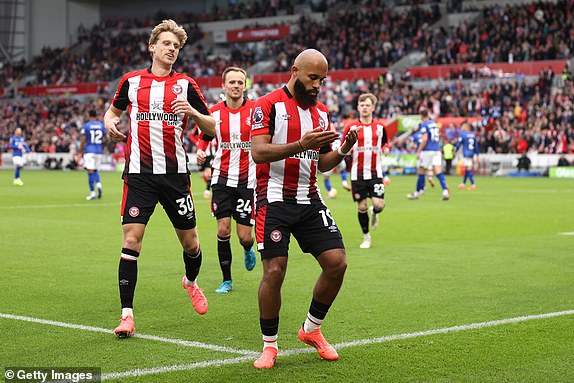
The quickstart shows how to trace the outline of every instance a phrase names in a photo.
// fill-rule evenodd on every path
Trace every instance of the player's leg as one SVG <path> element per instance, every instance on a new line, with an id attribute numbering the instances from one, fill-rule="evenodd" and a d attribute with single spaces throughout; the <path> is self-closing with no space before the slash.
<path id="1" fill-rule="evenodd" d="M 363 241 L 360 246 L 360 248 L 369 248 L 371 244 L 371 238 L 369 232 L 369 223 L 368 208 L 367 199 L 368 193 L 366 181 L 362 180 L 358 180 L 356 181 L 352 181 L 351 185 L 352 189 L 353 200 L 357 203 L 358 213 L 357 215 L 359 224 L 361 228 L 363 235 Z"/>
<path id="2" fill-rule="evenodd" d="M 13 184 L 19 186 L 23 186 L 23 183 L 21 179 L 21 170 L 23 166 L 23 157 L 21 156 L 13 156 L 13 161 L 15 169 L 14 170 L 14 177 Z"/>
<path id="3" fill-rule="evenodd" d="M 382 212 L 384 208 L 384 196 L 385 188 L 383 180 L 379 178 L 369 181 L 368 197 L 370 197 L 372 201 L 372 205 L 370 209 L 371 218 L 370 221 L 371 228 L 375 229 L 378 227 L 379 221 L 378 214 Z"/>
<path id="4" fill-rule="evenodd" d="M 472 159 L 470 158 L 469 158 L 466 165 L 466 169 L 465 174 L 468 174 L 468 178 L 471 184 L 472 185 L 468 188 L 471 190 L 475 190 L 476 188 L 476 184 L 475 186 L 473 167 L 474 169 L 474 163 Z"/>
<path id="5" fill-rule="evenodd" d="M 203 179 L 206 184 L 206 188 L 203 194 L 204 199 L 209 199 L 211 196 L 211 182 L 212 170 L 210 166 L 210 165 L 205 164 L 208 165 L 204 168 L 203 173 Z M 207 164 L 207 159 L 206 162 Z"/>
<path id="6" fill-rule="evenodd" d="M 347 170 L 346 163 L 345 161 L 341 161 L 338 166 L 338 170 L 340 174 L 343 188 L 348 191 L 351 191 L 351 187 L 348 180 L 348 174 Z"/>
<path id="7" fill-rule="evenodd" d="M 281 203 L 273 203 L 257 208 L 256 221 L 256 236 L 262 261 L 263 273 L 258 292 L 258 301 L 260 316 L 260 324 L 263 340 L 263 351 L 260 358 L 253 363 L 255 368 L 270 368 L 274 366 L 278 348 L 277 340 L 278 336 L 279 314 L 281 306 L 281 288 L 287 268 L 289 244 L 291 233 L 289 229 L 290 225 L 298 219 L 298 211 L 293 211 L 297 206 L 291 207 Z"/>
<path id="8" fill-rule="evenodd" d="M 328 360 L 338 360 L 338 355 L 334 348 L 326 341 L 321 332 L 320 328 L 327 314 L 341 287 L 347 265 L 347 261 L 341 234 L 329 210 L 323 205 L 306 207 L 308 213 L 303 215 L 298 228 L 293 233 L 303 251 L 313 254 L 321 266 L 322 271 L 315 285 L 309 310 L 306 318 L 298 334 L 298 338 L 303 342 L 315 347 L 321 357 Z"/>
<path id="9" fill-rule="evenodd" d="M 247 270 L 250 271 L 254 269 L 256 262 L 255 252 L 253 248 L 254 240 L 252 227 L 255 222 L 254 219 L 254 212 L 253 208 L 254 204 L 254 190 L 246 187 L 238 187 L 235 191 L 235 200 L 236 202 L 233 211 L 233 219 L 237 222 L 236 229 L 239 240 L 244 250 L 244 265 Z"/>
<path id="10" fill-rule="evenodd" d="M 417 199 L 424 193 L 425 187 L 425 175 L 426 169 L 423 167 L 419 166 L 419 167 L 417 171 L 417 178 L 415 192 L 408 194 L 407 193 L 407 198 L 410 199 Z"/>
<path id="11" fill-rule="evenodd" d="M 95 186 L 95 174 L 93 170 L 87 169 L 88 181 L 90 193 L 91 194 L 86 197 L 87 200 L 94 200 L 96 199 Z"/>
<path id="12" fill-rule="evenodd" d="M 155 176 L 158 180 L 158 186 L 160 195 L 159 200 L 167 214 L 174 228 L 183 249 L 183 257 L 185 268 L 185 275 L 182 280 L 182 285 L 186 290 L 191 300 L 194 309 L 200 314 L 205 314 L 207 311 L 207 301 L 202 291 L 199 287 L 196 280 L 200 270 L 202 262 L 202 254 L 196 224 L 196 212 L 190 190 L 190 182 L 188 174 L 166 174 L 168 175 Z"/>
<path id="13" fill-rule="evenodd" d="M 260 316 L 260 326 L 264 343 L 262 355 L 254 363 L 254 367 L 259 368 L 271 368 L 274 366 L 276 357 L 278 352 L 278 345 L 277 341 L 278 337 L 279 315 L 281 304 L 281 287 L 286 274 L 288 256 L 275 256 L 270 258 L 262 258 L 263 276 L 258 291 L 258 301 Z"/>
<path id="14" fill-rule="evenodd" d="M 432 168 L 434 173 L 436 177 L 439 181 L 442 189 L 442 200 L 449 200 L 449 192 L 445 177 L 442 171 L 442 157 L 439 151 L 433 152 L 432 163 Z"/>
<path id="15" fill-rule="evenodd" d="M 137 264 L 141 249 L 146 225 L 154 210 L 157 200 L 156 188 L 150 177 L 142 177 L 142 175 L 129 175 L 124 176 L 124 187 L 121 207 L 122 227 L 123 235 L 121 255 L 118 270 L 118 280 L 122 313 L 120 325 L 114 331 L 118 337 L 126 337 L 131 335 L 135 332 L 133 309 L 133 302 L 137 280 L 138 272 Z"/>
<path id="16" fill-rule="evenodd" d="M 215 291 L 215 292 L 224 294 L 229 292 L 233 289 L 231 271 L 232 257 L 232 251 L 230 243 L 231 231 L 231 216 L 217 218 L 217 237 L 218 243 L 217 247 L 218 255 L 218 259 L 223 278 L 222 283 Z M 216 193 L 214 189 L 213 198 L 216 198 Z"/>

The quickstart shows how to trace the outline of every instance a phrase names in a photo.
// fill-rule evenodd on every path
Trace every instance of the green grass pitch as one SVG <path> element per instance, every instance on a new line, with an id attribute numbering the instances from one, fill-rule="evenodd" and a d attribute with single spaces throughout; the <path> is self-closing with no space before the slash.
<path id="1" fill-rule="evenodd" d="M 574 310 L 574 180 L 477 178 L 477 191 L 457 190 L 460 177 L 450 176 L 451 201 L 440 201 L 440 190 L 430 189 L 421 200 L 410 201 L 404 196 L 414 188 L 415 177 L 395 177 L 386 190 L 387 206 L 373 235 L 373 248 L 366 250 L 359 249 L 362 236 L 357 220 L 356 206 L 336 175 L 333 182 L 339 192 L 336 200 L 326 200 L 344 236 L 349 265 L 344 284 L 322 328 L 326 337 L 333 345 L 364 340 L 363 344 L 340 348 L 338 362 L 324 362 L 297 340 L 296 333 L 307 312 L 319 267 L 310 255 L 303 254 L 292 240 L 289 267 L 284 285 L 279 337 L 280 354 L 275 369 L 267 371 L 254 370 L 251 355 L 140 338 L 117 340 L 113 334 L 13 319 L 9 314 L 111 330 L 117 325 L 120 312 L 116 275 L 122 239 L 119 212 L 122 188 L 119 174 L 103 172 L 104 199 L 86 202 L 87 176 L 82 172 L 23 171 L 24 187 L 12 186 L 12 171 L 0 171 L 0 367 L 19 366 L 101 367 L 104 374 L 126 373 L 105 381 L 122 382 L 570 382 L 574 381 L 574 312 L 554 316 L 446 333 L 411 335 L 375 340 L 381 337 L 421 332 L 518 317 Z M 234 291 L 224 297 L 213 292 L 222 280 L 216 253 L 216 224 L 202 195 L 203 181 L 194 173 L 193 184 L 204 263 L 198 281 L 209 300 L 209 312 L 204 316 L 196 315 L 180 282 L 184 270 L 179 243 L 160 205 L 149 223 L 141 252 L 135 302 L 136 331 L 142 334 L 255 352 L 261 349 L 256 290 L 262 273 L 260 261 L 252 273 L 244 270 L 242 250 L 235 235 L 232 239 Z"/>

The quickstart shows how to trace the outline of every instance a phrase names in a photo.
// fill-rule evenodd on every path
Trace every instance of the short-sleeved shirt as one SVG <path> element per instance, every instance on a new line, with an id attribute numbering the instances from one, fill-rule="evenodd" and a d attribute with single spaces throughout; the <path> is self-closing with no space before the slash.
<path id="1" fill-rule="evenodd" d="M 251 117 L 255 103 L 245 97 L 243 104 L 238 109 L 232 109 L 223 101 L 211 107 L 210 111 L 216 122 L 216 135 L 213 137 L 201 134 L 199 144 L 201 149 L 205 149 L 208 145 L 205 141 L 211 141 L 214 147 L 215 154 L 211 166 L 213 170 L 210 184 L 231 187 L 243 186 L 253 189 L 255 185 L 255 166 L 251 154 Z"/>
<path id="2" fill-rule="evenodd" d="M 209 115 L 205 100 L 196 82 L 188 76 L 172 71 L 166 76 L 155 76 L 149 68 L 125 74 L 120 81 L 117 91 L 113 100 L 113 106 L 121 110 L 127 110 L 130 118 L 130 128 L 125 153 L 126 159 L 125 172 L 132 174 L 166 174 L 187 173 L 187 157 L 183 143 L 183 132 L 186 126 L 188 118 L 184 113 L 175 114 L 170 103 L 178 97 L 186 100 L 201 114 Z"/>
<path id="3" fill-rule="evenodd" d="M 420 129 L 422 135 L 427 134 L 428 138 L 425 147 L 421 150 L 426 151 L 440 151 L 440 140 L 439 129 L 436 123 L 431 120 L 421 122 Z"/>
<path id="4" fill-rule="evenodd" d="M 352 151 L 351 176 L 351 181 L 377 179 L 383 177 L 381 160 L 382 156 L 382 148 L 388 141 L 386 130 L 383 124 L 375 120 L 368 124 L 362 123 L 358 120 L 352 120 L 346 125 L 343 137 L 345 137 L 351 128 L 361 128 L 357 131 L 358 135 L 358 140 Z"/>
<path id="5" fill-rule="evenodd" d="M 316 173 L 320 154 L 331 151 L 331 147 L 328 145 L 321 148 L 313 148 L 278 161 L 256 165 L 256 171 L 257 183 L 256 187 L 257 205 L 262 206 L 274 202 L 287 202 L 301 204 L 309 204 L 313 201 L 322 201 L 317 184 Z M 327 107 L 320 103 L 310 107 L 301 107 L 285 86 L 260 98 L 256 101 L 252 119 L 252 136 L 263 135 L 271 135 L 271 144 L 285 144 L 296 142 L 306 133 L 316 128 L 327 130 L 331 129 Z"/>
<path id="6" fill-rule="evenodd" d="M 103 154 L 103 142 L 104 138 L 107 133 L 103 123 L 99 121 L 89 121 L 82 126 L 81 133 L 83 135 L 86 137 L 86 143 L 84 149 L 84 153 Z"/>

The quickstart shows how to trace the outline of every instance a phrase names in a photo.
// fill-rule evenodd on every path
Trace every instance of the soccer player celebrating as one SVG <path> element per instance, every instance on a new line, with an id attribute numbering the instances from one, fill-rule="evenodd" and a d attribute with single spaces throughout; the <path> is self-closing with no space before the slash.
<path id="1" fill-rule="evenodd" d="M 479 154 L 479 150 L 476 139 L 475 132 L 471 131 L 470 124 L 465 122 L 462 126 L 460 135 L 455 148 L 455 154 L 461 146 L 464 160 L 465 172 L 462 183 L 458 186 L 461 191 L 465 189 L 466 180 L 470 180 L 471 185 L 468 190 L 475 190 L 476 188 L 473 172 L 475 162 Z"/>
<path id="2" fill-rule="evenodd" d="M 442 172 L 442 156 L 440 150 L 440 140 L 439 129 L 435 122 L 430 119 L 428 110 L 422 109 L 420 113 L 423 120 L 420 125 L 421 134 L 421 141 L 416 152 L 418 168 L 418 177 L 415 192 L 407 195 L 408 199 L 418 199 L 424 193 L 425 179 L 425 172 L 432 169 L 433 173 L 440 182 L 442 189 L 442 200 L 449 200 L 449 192 L 444 175 Z"/>
<path id="3" fill-rule="evenodd" d="M 20 177 L 22 168 L 24 163 L 23 153 L 31 151 L 25 142 L 25 138 L 23 137 L 23 133 L 21 128 L 15 128 L 14 134 L 11 138 L 9 146 L 12 151 L 13 164 L 15 168 L 13 184 L 17 186 L 23 186 L 24 184 Z"/>
<path id="4" fill-rule="evenodd" d="M 257 184 L 256 237 L 263 265 L 263 274 L 258 293 L 261 331 L 263 335 L 264 347 L 260 358 L 253 363 L 256 368 L 270 368 L 274 366 L 278 350 L 277 342 L 281 301 L 281 287 L 286 273 L 290 238 L 292 233 L 302 250 L 312 254 L 323 270 L 316 282 L 309 311 L 303 324 L 298 333 L 299 340 L 316 348 L 321 357 L 328 360 L 338 360 L 338 353 L 323 337 L 320 327 L 342 284 L 347 262 L 341 234 L 329 210 L 324 204 L 317 186 L 317 170 L 322 172 L 332 169 L 345 157 L 357 140 L 357 130 L 350 130 L 339 150 L 331 150 L 330 145 L 339 135 L 328 127 L 330 123 L 326 106 L 317 102 L 317 97 L 328 70 L 327 60 L 318 50 L 306 49 L 297 56 L 291 69 L 291 76 L 286 86 L 262 97 L 256 102 L 252 120 L 252 156 L 256 164 Z"/>
<path id="5" fill-rule="evenodd" d="M 83 154 L 84 166 L 88 173 L 88 180 L 90 191 L 90 195 L 85 198 L 91 200 L 102 197 L 102 186 L 100 177 L 98 170 L 102 155 L 107 132 L 102 122 L 96 120 L 97 114 L 95 110 L 89 110 L 89 121 L 82 126 L 79 152 Z M 97 198 L 95 190 L 97 187 Z"/>
<path id="6" fill-rule="evenodd" d="M 130 117 L 130 129 L 127 137 L 125 169 L 123 174 L 124 184 L 121 212 L 123 229 L 122 249 L 118 275 L 122 314 L 120 324 L 114 331 L 118 337 L 126 337 L 134 334 L 133 300 L 137 277 L 137 263 L 146 226 L 158 202 L 163 206 L 174 228 L 183 249 L 185 272 L 182 283 L 188 294 L 196 311 L 200 314 L 205 314 L 208 307 L 206 298 L 196 282 L 202 260 L 202 255 L 196 227 L 196 215 L 191 194 L 187 158 L 183 144 L 183 131 L 190 116 L 203 132 L 209 135 L 215 135 L 215 120 L 210 114 L 198 86 L 194 80 L 171 69 L 187 39 L 186 31 L 172 20 L 165 20 L 152 29 L 148 46 L 152 59 L 151 67 L 124 75 L 120 81 L 113 102 L 105 114 L 104 123 L 112 140 L 117 142 L 126 139 L 126 135 L 119 130 L 121 112 L 127 109 Z"/>
<path id="7" fill-rule="evenodd" d="M 233 288 L 231 273 L 232 254 L 230 242 L 231 230 L 231 216 L 236 222 L 237 235 L 244 250 L 244 265 L 248 271 L 253 270 L 256 260 L 253 248 L 252 219 L 253 199 L 255 183 L 255 165 L 251 157 L 251 118 L 254 102 L 244 97 L 247 74 L 245 70 L 235 67 L 227 67 L 222 74 L 223 88 L 226 99 L 210 108 L 210 111 L 217 122 L 215 140 L 211 141 L 215 137 L 202 134 L 198 144 L 197 156 L 199 164 L 206 160 L 205 149 L 210 142 L 214 142 L 215 154 L 212 164 L 212 212 L 217 219 L 218 231 L 218 257 L 223 276 L 223 282 L 215 292 L 224 294 L 230 292 Z"/>
<path id="8" fill-rule="evenodd" d="M 368 209 L 371 213 L 370 224 L 374 230 L 378 225 L 378 215 L 385 207 L 383 176 L 381 154 L 388 155 L 389 151 L 388 138 L 385 127 L 372 117 L 376 106 L 377 100 L 376 95 L 369 93 L 359 95 L 357 108 L 359 113 L 359 119 L 349 121 L 346 126 L 345 133 L 352 129 L 357 130 L 358 136 L 357 145 L 353 148 L 351 168 L 351 184 L 353 199 L 358 205 L 358 218 L 363 234 L 363 241 L 359 248 L 371 248 L 371 237 L 369 231 L 369 220 Z M 371 198 L 372 206 L 368 208 L 367 198 Z"/>

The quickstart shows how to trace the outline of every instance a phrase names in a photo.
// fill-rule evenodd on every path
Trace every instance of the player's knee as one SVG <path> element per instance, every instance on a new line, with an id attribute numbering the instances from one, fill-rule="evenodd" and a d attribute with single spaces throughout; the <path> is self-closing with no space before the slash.
<path id="1" fill-rule="evenodd" d="M 184 252 L 187 254 L 196 254 L 199 252 L 200 248 L 198 241 L 191 241 L 188 243 L 184 243 L 182 247 L 183 247 Z"/>
<path id="2" fill-rule="evenodd" d="M 281 284 L 285 276 L 286 268 L 279 264 L 272 264 L 267 266 L 264 270 L 264 274 L 263 278 L 269 283 L 274 284 Z"/>
<path id="3" fill-rule="evenodd" d="M 218 237 L 229 237 L 231 234 L 231 229 L 230 227 L 220 226 L 219 225 L 217 233 Z"/>
<path id="4" fill-rule="evenodd" d="M 134 236 L 126 236 L 124 239 L 122 247 L 125 248 L 139 252 L 141 249 L 141 240 Z"/>

